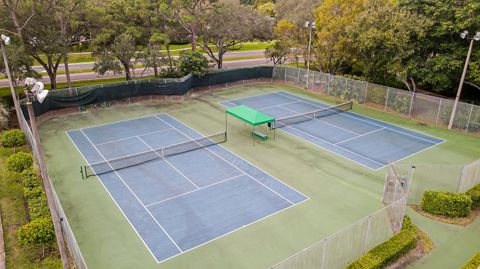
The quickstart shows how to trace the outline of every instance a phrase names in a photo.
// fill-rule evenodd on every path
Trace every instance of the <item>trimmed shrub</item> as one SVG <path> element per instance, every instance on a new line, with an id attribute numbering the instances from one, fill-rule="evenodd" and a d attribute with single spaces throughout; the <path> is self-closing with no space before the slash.
<path id="1" fill-rule="evenodd" d="M 55 233 L 53 224 L 51 219 L 47 218 L 39 218 L 35 219 L 24 225 L 17 230 L 17 234 L 20 241 L 24 244 L 37 244 L 42 246 L 42 260 L 45 256 L 45 244 L 50 243 L 55 237 Z"/>
<path id="2" fill-rule="evenodd" d="M 2 143 L 4 147 L 16 147 L 25 145 L 27 143 L 27 139 L 25 135 L 21 130 L 17 129 L 13 129 L 4 132 L 1 137 L 1 143 Z"/>
<path id="3" fill-rule="evenodd" d="M 50 213 L 47 202 L 46 198 L 43 194 L 39 196 L 28 200 L 27 200 L 30 216 L 31 219 L 44 218 L 48 218 L 50 217 Z"/>
<path id="4" fill-rule="evenodd" d="M 38 187 L 29 188 L 25 188 L 24 186 L 23 190 L 24 196 L 27 201 L 38 197 L 42 195 L 43 194 L 43 190 L 41 187 L 37 186 Z"/>
<path id="5" fill-rule="evenodd" d="M 417 240 L 418 238 L 415 226 L 412 224 L 411 219 L 407 216 L 405 216 L 403 226 L 401 231 L 385 242 L 375 247 L 366 254 L 345 268 L 350 269 L 378 269 L 386 267 L 389 264 L 395 261 L 416 247 Z"/>
<path id="6" fill-rule="evenodd" d="M 21 172 L 20 176 L 22 180 L 22 185 L 23 183 L 24 188 L 33 188 L 38 187 L 40 186 L 40 182 L 33 168 L 28 168 Z"/>
<path id="7" fill-rule="evenodd" d="M 15 154 L 14 154 L 7 158 L 6 163 L 8 170 L 19 173 L 23 172 L 26 168 L 31 168 L 33 161 L 32 155 L 28 153 L 20 152 Z"/>
<path id="8" fill-rule="evenodd" d="M 472 200 L 470 196 L 466 194 L 460 193 L 439 192 L 431 191 L 425 191 L 421 204 L 421 208 L 425 211 L 434 214 L 442 215 L 452 217 L 463 217 L 468 216 L 471 210 L 472 204 Z"/>
<path id="9" fill-rule="evenodd" d="M 461 269 L 476 269 L 480 267 L 480 252 L 478 252 L 475 256 L 464 265 Z"/>
<path id="10" fill-rule="evenodd" d="M 477 185 L 465 193 L 470 196 L 472 200 L 472 209 L 474 209 L 478 207 L 480 207 L 480 184 Z"/>

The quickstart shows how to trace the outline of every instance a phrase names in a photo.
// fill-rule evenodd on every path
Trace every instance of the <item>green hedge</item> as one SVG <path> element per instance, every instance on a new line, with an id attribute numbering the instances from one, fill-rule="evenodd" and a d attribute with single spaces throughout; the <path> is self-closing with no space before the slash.
<path id="1" fill-rule="evenodd" d="M 472 200 L 470 196 L 466 194 L 460 193 L 439 192 L 431 191 L 425 191 L 421 204 L 421 208 L 425 211 L 434 214 L 442 215 L 452 217 L 463 217 L 468 216 L 471 210 L 472 204 Z"/>
<path id="2" fill-rule="evenodd" d="M 395 261 L 407 253 L 412 249 L 416 247 L 417 240 L 418 238 L 416 229 L 408 216 L 405 216 L 403 224 L 402 230 L 387 241 L 375 247 L 366 254 L 345 268 L 350 269 L 378 269 L 386 267 L 389 264 Z"/>
<path id="3" fill-rule="evenodd" d="M 27 139 L 25 135 L 21 130 L 17 129 L 14 129 L 6 131 L 1 135 L 0 140 L 4 147 L 16 147 L 25 145 L 27 143 Z"/>
<path id="4" fill-rule="evenodd" d="M 478 252 L 471 260 L 464 265 L 461 269 L 476 269 L 480 267 L 480 252 Z"/>
<path id="5" fill-rule="evenodd" d="M 45 218 L 49 218 L 50 214 L 48 205 L 46 197 L 40 181 L 35 172 L 32 168 L 28 168 L 23 171 L 20 175 L 22 180 L 24 197 L 27 203 L 29 211 L 30 217 L 32 219 Z"/>
<path id="6" fill-rule="evenodd" d="M 31 168 L 31 167 L 33 163 L 33 159 L 32 154 L 28 153 L 21 152 L 14 154 L 7 158 L 6 163 L 7 168 L 11 171 L 19 173 L 23 172 L 26 169 Z"/>
<path id="7" fill-rule="evenodd" d="M 480 207 L 480 184 L 477 185 L 465 193 L 470 196 L 472 200 L 472 209 L 479 207 Z"/>

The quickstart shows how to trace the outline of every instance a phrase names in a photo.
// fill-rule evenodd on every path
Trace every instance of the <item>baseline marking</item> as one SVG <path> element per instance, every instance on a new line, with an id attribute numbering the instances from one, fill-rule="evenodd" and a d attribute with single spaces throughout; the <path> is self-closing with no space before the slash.
<path id="1" fill-rule="evenodd" d="M 162 130 L 151 132 L 149 132 L 144 134 L 132 136 L 127 137 L 118 139 L 112 140 L 106 142 L 95 144 L 96 146 L 103 145 L 116 142 L 125 140 L 141 136 L 144 136 L 152 134 L 165 132 L 173 129 L 171 128 L 167 128 Z"/>

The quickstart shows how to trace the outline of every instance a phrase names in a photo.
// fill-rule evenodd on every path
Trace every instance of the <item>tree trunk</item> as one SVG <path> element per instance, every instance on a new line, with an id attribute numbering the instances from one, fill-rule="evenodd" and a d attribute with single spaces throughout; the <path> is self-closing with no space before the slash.
<path id="1" fill-rule="evenodd" d="M 64 53 L 64 58 L 63 56 L 64 62 L 65 72 L 67 81 L 67 85 L 69 90 L 69 94 L 72 94 L 71 87 L 71 80 L 69 67 L 68 60 L 68 52 Z"/>
<path id="2" fill-rule="evenodd" d="M 50 80 L 51 89 L 54 90 L 58 89 L 57 88 L 56 75 L 56 71 L 55 73 L 48 69 L 46 70 Z"/>
<path id="3" fill-rule="evenodd" d="M 218 59 L 217 63 L 218 69 L 222 69 L 223 65 L 223 59 L 224 53 L 220 51 L 218 53 Z"/>
<path id="4" fill-rule="evenodd" d="M 191 28 L 191 45 L 192 51 L 196 51 L 197 47 L 197 39 L 196 32 L 193 26 Z"/>
<path id="5" fill-rule="evenodd" d="M 169 70 L 172 71 L 173 69 L 173 63 L 170 49 L 170 45 L 166 45 L 167 53 L 168 60 L 169 64 Z"/>

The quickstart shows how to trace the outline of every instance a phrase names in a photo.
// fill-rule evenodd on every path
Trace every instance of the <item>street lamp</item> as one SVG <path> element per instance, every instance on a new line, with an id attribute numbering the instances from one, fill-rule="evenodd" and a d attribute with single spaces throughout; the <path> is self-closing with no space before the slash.
<path id="1" fill-rule="evenodd" d="M 19 102 L 17 98 L 17 93 L 14 87 L 13 82 L 10 71 L 7 58 L 5 46 L 9 45 L 11 40 L 10 37 L 7 36 L 3 34 L 0 37 L 0 47 L 2 55 L 4 62 L 7 78 L 11 92 L 12 97 L 16 114 L 17 114 L 18 121 L 20 122 L 20 107 Z"/>
<path id="2" fill-rule="evenodd" d="M 473 38 L 469 38 L 468 36 L 468 32 L 469 31 L 465 30 L 460 35 L 462 39 L 465 39 L 470 40 L 469 50 L 468 51 L 462 75 L 457 92 L 454 104 L 449 123 L 448 128 L 450 130 L 453 126 L 454 120 L 462 90 L 470 59 L 473 47 L 474 40 L 475 41 L 480 41 L 480 32 L 476 32 L 475 36 Z"/>
<path id="3" fill-rule="evenodd" d="M 307 65 L 307 76 L 306 87 L 308 90 L 309 84 L 309 79 L 310 67 L 311 49 L 312 36 L 312 32 L 315 28 L 315 22 L 312 22 L 306 21 L 305 26 L 305 28 L 309 29 L 309 41 L 308 46 Z"/>

